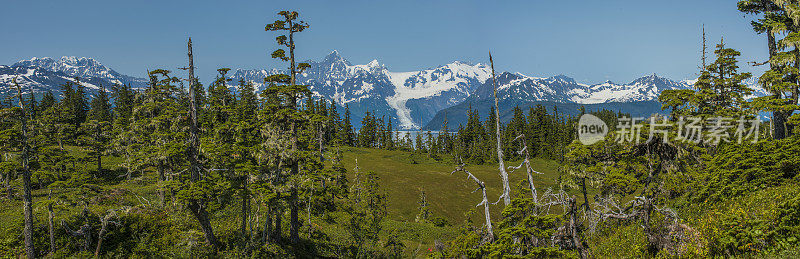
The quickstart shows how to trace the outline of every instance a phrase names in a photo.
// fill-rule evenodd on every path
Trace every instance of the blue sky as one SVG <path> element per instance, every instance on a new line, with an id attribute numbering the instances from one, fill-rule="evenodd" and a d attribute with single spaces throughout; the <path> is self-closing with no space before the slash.
<path id="1" fill-rule="evenodd" d="M 397 72 L 425 69 L 457 60 L 488 63 L 487 50 L 492 50 L 498 70 L 517 72 L 533 76 L 568 75 L 582 82 L 595 83 L 605 81 L 628 82 L 643 75 L 655 73 L 677 80 L 696 77 L 699 61 L 701 24 L 705 24 L 710 43 L 717 43 L 722 35 L 727 45 L 743 52 L 742 61 L 762 61 L 766 58 L 765 36 L 753 33 L 748 22 L 754 18 L 737 12 L 735 0 L 615 1 L 345 1 L 18 1 L 0 0 L 0 23 L 3 29 L 0 38 L 0 64 L 11 64 L 19 60 L 45 56 L 56 57 L 67 55 L 92 57 L 122 73 L 142 77 L 147 69 L 159 68 L 172 69 L 186 65 L 185 40 L 191 35 L 195 46 L 195 62 L 202 80 L 211 80 L 217 68 L 272 68 L 282 66 L 267 56 L 277 46 L 274 42 L 275 33 L 264 31 L 264 25 L 276 19 L 278 10 L 298 10 L 312 28 L 297 37 L 298 55 L 301 59 L 319 59 L 336 49 L 354 64 L 364 64 L 375 59 Z M 763 70 L 741 63 L 742 70 L 757 72 Z"/>

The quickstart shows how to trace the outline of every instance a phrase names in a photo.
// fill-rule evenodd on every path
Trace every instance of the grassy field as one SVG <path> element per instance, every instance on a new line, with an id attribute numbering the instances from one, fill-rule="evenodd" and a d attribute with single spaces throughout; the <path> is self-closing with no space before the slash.
<path id="1" fill-rule="evenodd" d="M 406 245 L 406 254 L 410 256 L 425 254 L 436 240 L 446 241 L 456 235 L 458 228 L 464 221 L 465 214 L 481 201 L 480 193 L 474 192 L 476 185 L 461 172 L 451 175 L 455 167 L 450 158 L 445 158 L 439 161 L 429 158 L 424 154 L 414 154 L 409 152 L 343 147 L 344 164 L 348 171 L 348 177 L 352 179 L 357 160 L 361 172 L 374 171 L 380 178 L 381 186 L 388 196 L 388 219 L 383 223 L 382 240 L 390 232 L 396 232 Z M 146 170 L 142 176 L 140 172 L 134 173 L 132 179 L 117 178 L 97 180 L 98 184 L 78 189 L 62 189 L 51 186 L 53 200 L 57 201 L 54 206 L 55 221 L 57 226 L 64 219 L 73 230 L 79 226 L 84 203 L 89 203 L 87 209 L 96 215 L 104 215 L 108 209 L 123 207 L 159 207 L 157 176 L 155 170 Z M 22 224 L 20 188 L 17 188 L 15 200 L 0 199 L 0 221 L 0 255 L 21 254 L 21 241 L 19 237 Z M 189 243 L 202 243 L 202 237 L 193 218 L 178 206 L 168 206 L 157 214 L 174 230 L 175 239 Z M 216 232 L 223 242 L 233 242 L 239 226 L 239 205 L 230 204 L 223 209 L 214 212 L 212 224 Z M 490 165 L 467 165 L 467 169 L 486 183 L 489 198 L 493 203 L 499 197 L 502 187 L 496 164 Z M 542 173 L 535 176 L 535 182 L 540 191 L 555 185 L 558 176 L 557 163 L 536 158 L 533 162 L 534 169 Z M 33 191 L 37 235 L 45 236 L 48 213 L 47 207 L 49 190 L 41 189 Z M 433 217 L 444 217 L 452 226 L 441 227 L 415 222 L 421 190 L 425 191 Z M 346 239 L 347 235 L 340 225 L 340 219 L 330 222 L 315 218 L 313 223 L 334 240 Z M 118 170 L 122 159 L 114 157 L 104 157 L 104 169 Z M 510 175 L 513 187 L 526 177 L 523 168 Z M 64 147 L 75 156 L 80 158 L 86 155 L 85 151 L 75 147 Z M 76 246 L 65 240 L 57 242 L 59 247 Z M 492 206 L 493 217 L 499 217 L 499 206 Z M 519 165 L 519 161 L 511 161 L 507 165 Z M 93 162 L 86 170 L 94 171 Z M 49 247 L 44 241 L 38 247 Z M 187 244 L 175 244 L 183 247 Z"/>
<path id="2" fill-rule="evenodd" d="M 476 189 L 475 183 L 467 178 L 463 172 L 451 173 L 456 167 L 449 158 L 438 161 L 429 158 L 424 154 L 416 154 L 400 151 L 391 151 L 361 148 L 344 148 L 344 163 L 351 176 L 357 160 L 360 171 L 373 171 L 380 177 L 382 187 L 388 192 L 389 202 L 389 217 L 394 220 L 401 221 L 414 221 L 417 211 L 420 193 L 424 190 L 434 216 L 441 216 L 446 218 L 456 225 L 463 223 L 465 213 L 480 202 L 482 195 L 478 192 L 471 192 Z M 502 184 L 497 164 L 488 165 L 466 165 L 467 169 L 487 185 L 487 194 L 491 202 L 496 202 L 502 191 Z M 559 174 L 557 163 L 548 160 L 532 159 L 533 169 L 543 174 L 533 176 L 535 183 L 540 192 L 555 185 Z M 523 168 L 509 175 L 512 188 L 520 181 L 528 177 Z M 520 165 L 518 161 L 505 162 L 507 166 L 515 166 Z M 499 214 L 499 209 L 491 211 Z"/>

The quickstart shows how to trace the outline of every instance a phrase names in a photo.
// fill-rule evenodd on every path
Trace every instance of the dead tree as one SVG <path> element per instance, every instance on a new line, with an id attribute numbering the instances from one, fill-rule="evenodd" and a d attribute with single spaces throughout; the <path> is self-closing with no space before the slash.
<path id="1" fill-rule="evenodd" d="M 249 174 L 238 177 L 242 184 L 242 199 L 241 206 L 242 204 L 241 211 L 241 230 L 240 228 L 242 241 L 241 247 L 242 245 L 242 251 L 245 251 L 249 239 L 247 237 L 247 229 L 248 219 L 250 212 L 250 196 L 249 191 L 247 187 L 249 179 Z"/>
<path id="2" fill-rule="evenodd" d="M 499 168 L 500 173 L 503 184 L 503 193 L 501 196 L 504 202 L 504 205 L 508 206 L 511 202 L 510 191 L 511 193 L 509 182 L 508 175 L 505 168 L 503 157 L 501 136 L 500 131 L 499 100 L 497 94 L 497 85 L 495 71 L 493 65 L 493 61 L 492 56 L 490 51 L 489 56 L 491 66 L 492 74 L 492 81 L 494 88 L 495 113 L 496 145 L 496 149 L 498 158 Z"/>
<path id="3" fill-rule="evenodd" d="M 12 174 L 13 174 L 12 170 L 8 170 L 3 176 L 4 187 L 6 191 L 6 198 L 10 201 L 14 200 L 13 199 L 13 192 L 11 182 Z M 10 157 L 10 153 L 3 153 L 2 158 L 0 161 L 9 161 Z"/>
<path id="4" fill-rule="evenodd" d="M 579 232 L 577 216 L 578 211 L 576 205 L 576 199 L 574 196 L 569 199 L 569 211 L 568 215 L 569 217 L 568 228 L 568 232 L 572 242 L 572 244 L 579 253 L 581 259 L 585 259 L 590 257 L 590 252 L 587 246 L 581 236 Z"/>
<path id="5" fill-rule="evenodd" d="M 516 141 L 521 139 L 522 144 L 522 148 L 517 153 L 521 155 L 524 154 L 524 159 L 522 163 L 518 166 L 514 167 L 508 167 L 513 170 L 510 172 L 512 173 L 524 165 L 526 166 L 526 171 L 533 201 L 534 203 L 538 203 L 538 196 L 537 191 L 534 184 L 533 178 L 533 174 L 542 174 L 532 169 L 530 162 L 530 157 L 528 149 L 526 142 L 525 136 L 521 134 L 515 138 L 512 142 Z"/>
<path id="6" fill-rule="evenodd" d="M 112 221 L 110 220 L 117 216 L 116 213 L 117 210 L 109 210 L 109 211 L 105 216 L 101 217 L 100 216 L 101 228 L 98 234 L 98 240 L 94 255 L 97 257 L 99 256 L 102 245 L 103 239 L 107 232 L 107 228 L 109 224 L 118 225 L 118 222 Z"/>
<path id="7" fill-rule="evenodd" d="M 491 243 L 494 239 L 493 230 L 491 219 L 489 206 L 490 206 L 487 198 L 485 184 L 472 174 L 464 168 L 463 162 L 455 168 L 451 175 L 456 172 L 461 171 L 467 174 L 468 178 L 472 180 L 477 184 L 478 188 L 473 191 L 474 192 L 480 190 L 482 191 L 482 200 L 476 207 L 483 205 L 484 207 L 485 222 L 487 230 L 487 234 L 484 238 L 483 241 L 487 243 Z"/>
<path id="8" fill-rule="evenodd" d="M 201 179 L 201 167 L 198 160 L 199 145 L 198 126 L 198 118 L 196 94 L 195 87 L 199 86 L 194 74 L 192 43 L 191 38 L 188 39 L 188 55 L 189 63 L 187 68 L 189 72 L 190 126 L 189 142 L 186 151 L 189 163 L 190 179 L 193 182 L 199 182 Z M 214 234 L 213 229 L 210 223 L 210 219 L 205 207 L 205 201 L 193 197 L 189 199 L 188 207 L 193 215 L 198 221 L 205 236 L 206 241 L 216 249 L 220 248 L 219 242 Z"/>
<path id="9" fill-rule="evenodd" d="M 21 130 L 22 150 L 21 154 L 22 172 L 24 193 L 23 198 L 24 230 L 23 229 L 26 251 L 27 258 L 35 258 L 35 250 L 33 242 L 33 214 L 32 210 L 33 202 L 31 194 L 31 174 L 28 163 L 29 163 L 30 149 L 27 136 L 27 114 L 22 97 L 21 89 L 15 77 L 12 82 L 16 87 L 18 100 L 21 110 L 21 114 L 20 118 L 21 124 Z"/>
<path id="10" fill-rule="evenodd" d="M 66 231 L 68 234 L 74 237 L 79 237 L 83 239 L 83 243 L 81 247 L 81 251 L 89 251 L 91 242 L 91 228 L 89 225 L 88 221 L 83 225 L 76 231 L 71 230 L 65 223 L 63 220 L 61 222 L 62 226 Z"/>
<path id="11" fill-rule="evenodd" d="M 575 196 L 570 196 L 562 190 L 553 193 L 549 188 L 541 197 L 541 203 L 536 205 L 538 213 L 551 214 L 550 207 L 557 206 L 562 208 L 562 213 L 566 218 L 566 222 L 561 226 L 556 229 L 556 233 L 551 238 L 552 245 L 558 245 L 564 248 L 577 250 L 582 259 L 591 257 L 590 249 L 582 237 L 576 202 Z"/>
<path id="12" fill-rule="evenodd" d="M 51 255 L 55 253 L 55 247 L 54 228 L 54 224 L 53 220 L 54 216 L 53 209 L 53 202 L 51 197 L 52 191 L 53 190 L 49 190 L 48 195 L 48 200 L 50 200 L 47 206 L 48 210 L 48 217 L 49 233 L 50 249 L 50 253 Z"/>
<path id="13" fill-rule="evenodd" d="M 692 236 L 697 231 L 684 224 L 679 223 L 680 219 L 675 211 L 667 207 L 658 207 L 652 203 L 653 199 L 642 196 L 635 197 L 626 204 L 620 204 L 617 198 L 610 196 L 608 197 L 598 197 L 594 203 L 592 210 L 588 211 L 588 231 L 593 232 L 599 224 L 608 220 L 639 221 L 647 238 L 649 252 L 655 254 L 661 250 L 665 250 L 670 254 L 675 255 L 679 255 L 679 249 L 684 246 L 688 242 L 692 242 Z M 663 225 L 653 225 L 651 221 L 651 217 L 653 213 L 660 213 L 663 217 Z"/>

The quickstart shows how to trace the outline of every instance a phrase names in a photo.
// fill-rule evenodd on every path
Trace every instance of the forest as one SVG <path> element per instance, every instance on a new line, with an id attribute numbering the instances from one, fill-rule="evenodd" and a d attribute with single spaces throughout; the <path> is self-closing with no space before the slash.
<path id="1" fill-rule="evenodd" d="M 551 107 L 515 108 L 510 122 L 500 121 L 496 84 L 494 106 L 489 114 L 480 114 L 470 107 L 466 125 L 449 125 L 445 119 L 439 131 L 405 134 L 396 129 L 391 118 L 368 113 L 362 118 L 353 118 L 348 107 L 316 96 L 295 78 L 310 67 L 296 56 L 296 35 L 312 28 L 297 11 L 280 11 L 264 29 L 275 41 L 271 57 L 285 63 L 287 73 L 264 77 L 265 89 L 261 92 L 250 82 L 230 80 L 228 68 L 218 68 L 215 81 L 203 85 L 195 75 L 193 44 L 191 37 L 186 43 L 186 66 L 178 70 L 158 69 L 147 72 L 148 88 L 135 90 L 128 85 L 108 85 L 92 97 L 80 77 L 62 85 L 60 91 L 34 95 L 17 83 L 14 96 L 0 101 L 0 257 L 100 257 L 149 257 L 450 258 L 597 258 L 800 257 L 800 106 L 800 2 L 779 0 L 741 0 L 736 6 L 740 12 L 759 17 L 752 22 L 753 33 L 764 36 L 769 59 L 755 65 L 769 68 L 761 75 L 740 72 L 740 52 L 727 46 L 724 39 L 707 44 L 704 30 L 698 78 L 692 89 L 664 90 L 658 97 L 666 116 L 642 117 L 638 125 L 624 124 L 630 116 L 623 111 L 581 109 L 577 117 Z M 582 116 L 595 116 L 610 126 L 607 136 L 587 146 L 578 137 Z M 749 99 L 752 92 L 742 81 L 754 77 L 771 95 Z M 688 128 L 713 133 L 692 135 Z M 493 78 L 495 60 L 489 55 Z M 352 122 L 358 120 L 363 126 L 355 129 Z"/>

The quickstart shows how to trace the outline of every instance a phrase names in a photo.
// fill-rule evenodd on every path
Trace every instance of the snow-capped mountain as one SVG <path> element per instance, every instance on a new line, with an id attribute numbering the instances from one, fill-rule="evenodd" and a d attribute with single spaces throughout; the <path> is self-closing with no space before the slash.
<path id="1" fill-rule="evenodd" d="M 394 72 L 376 60 L 360 65 L 353 65 L 334 50 L 320 61 L 306 61 L 312 66 L 299 76 L 299 81 L 308 85 L 315 95 L 335 102 L 341 106 L 349 105 L 356 126 L 360 125 L 360 120 L 366 112 L 371 112 L 378 116 L 387 116 L 401 129 L 417 129 L 425 125 L 440 112 L 459 104 L 478 103 L 494 96 L 490 68 L 482 64 L 469 64 L 458 61 L 434 68 L 408 72 Z M 518 73 L 503 72 L 498 75 L 498 95 L 503 103 L 521 105 L 532 102 L 571 103 L 576 104 L 601 104 L 647 102 L 657 101 L 659 92 L 670 89 L 691 89 L 695 80 L 674 81 L 654 74 L 636 79 L 629 83 L 620 84 L 609 81 L 598 84 L 585 84 L 563 75 L 547 77 L 533 77 Z M 253 82 L 263 90 L 263 80 L 266 76 L 283 72 L 278 70 L 247 70 L 237 69 L 233 74 L 234 81 L 241 79 Z M 766 93 L 757 86 L 755 78 L 745 82 L 754 89 L 754 96 L 762 96 Z"/>
<path id="2" fill-rule="evenodd" d="M 498 76 L 498 98 L 506 100 L 569 102 L 581 104 L 589 104 L 621 102 L 655 101 L 663 90 L 692 89 L 695 80 L 674 81 L 654 74 L 638 78 L 629 83 L 623 84 L 618 84 L 611 81 L 591 85 L 580 83 L 569 77 L 562 75 L 544 78 L 538 77 L 531 77 L 518 73 L 513 74 L 505 72 Z M 477 100 L 488 98 L 493 98 L 493 86 L 490 81 L 480 87 L 470 99 Z M 767 95 L 766 91 L 758 85 L 755 77 L 742 82 L 754 90 L 750 98 Z"/>
<path id="3" fill-rule="evenodd" d="M 628 102 L 657 100 L 659 94 L 664 90 L 689 89 L 693 86 L 685 81 L 675 81 L 665 78 L 653 74 L 639 78 L 627 84 L 617 84 L 610 81 L 581 88 L 572 89 L 567 93 L 572 97 L 568 100 L 578 103 L 587 104 L 615 102 Z"/>
<path id="4" fill-rule="evenodd" d="M 50 91 L 57 95 L 61 85 L 67 82 L 74 81 L 74 77 L 79 77 L 81 84 L 86 87 L 87 93 L 94 94 L 103 87 L 108 91 L 113 84 L 129 84 L 134 88 L 145 88 L 147 80 L 121 74 L 91 58 L 77 57 L 62 57 L 58 59 L 35 57 L 29 60 L 22 60 L 10 66 L 0 66 L 0 95 L 7 96 L 15 91 L 12 80 L 16 78 L 22 90 L 27 93 L 32 90 L 35 94 Z"/>
<path id="5" fill-rule="evenodd" d="M 551 109 L 556 106 L 562 113 L 575 115 L 580 106 L 585 106 L 589 110 L 604 109 L 621 111 L 637 115 L 646 115 L 661 112 L 658 96 L 663 90 L 682 89 L 692 89 L 696 80 L 674 81 L 654 74 L 642 77 L 625 84 L 620 84 L 609 81 L 591 85 L 577 82 L 572 78 L 562 75 L 547 77 L 532 77 L 517 73 L 505 72 L 497 76 L 498 94 L 501 116 L 505 119 L 510 119 L 510 111 L 517 106 L 524 109 L 533 105 L 540 104 L 544 105 Z M 478 110 L 479 114 L 487 115 L 494 103 L 494 86 L 490 79 L 460 104 L 441 110 L 423 128 L 438 131 L 445 119 L 454 125 L 465 122 L 467 110 L 471 108 Z M 753 90 L 753 94 L 745 98 L 764 96 L 768 93 L 757 84 L 757 78 L 752 78 L 742 82 Z"/>
<path id="6" fill-rule="evenodd" d="M 433 68 L 407 72 L 394 72 L 376 60 L 363 64 L 353 65 L 335 50 L 319 61 L 311 60 L 307 61 L 311 66 L 297 77 L 300 83 L 307 84 L 315 96 L 333 101 L 340 107 L 349 106 L 355 127 L 359 127 L 361 120 L 367 112 L 392 120 L 398 129 L 418 129 L 428 124 L 436 117 L 445 118 L 437 113 L 457 110 L 464 112 L 466 106 L 472 104 L 481 109 L 493 104 L 493 87 L 490 68 L 483 64 L 470 64 L 458 61 Z M 585 84 L 563 75 L 547 77 L 533 77 L 518 73 L 502 72 L 497 77 L 498 93 L 503 107 L 525 106 L 537 101 L 561 105 L 566 109 L 571 109 L 568 104 L 586 105 L 607 104 L 597 106 L 613 108 L 620 103 L 627 104 L 656 101 L 660 92 L 669 89 L 690 89 L 696 80 L 673 81 L 653 74 L 636 79 L 629 83 L 620 84 L 609 81 L 598 84 Z M 61 85 L 78 77 L 90 95 L 95 93 L 103 86 L 108 89 L 115 84 L 129 84 L 134 88 L 144 88 L 148 82 L 144 79 L 121 74 L 91 58 L 63 57 L 58 59 L 46 58 L 36 58 L 20 61 L 10 66 L 0 65 L 0 96 L 8 96 L 16 91 L 12 86 L 12 79 L 17 78 L 24 92 L 32 91 L 36 93 L 51 91 L 58 94 Z M 264 90 L 264 77 L 286 72 L 278 69 L 262 70 L 235 69 L 229 74 L 234 82 L 241 80 L 255 83 L 257 89 Z M 759 87 L 754 77 L 745 82 L 754 90 L 752 97 L 763 96 L 768 93 Z"/>
<path id="7" fill-rule="evenodd" d="M 374 60 L 366 64 L 354 65 L 339 55 L 335 50 L 320 61 L 307 61 L 311 67 L 298 77 L 298 81 L 307 84 L 315 95 L 331 100 L 342 106 L 348 105 L 355 119 L 361 118 L 367 112 L 373 112 L 378 116 L 388 116 L 400 129 L 416 129 L 423 125 L 440 110 L 456 104 L 464 100 L 480 85 L 486 82 L 491 73 L 488 67 L 482 64 L 473 65 L 458 61 L 435 68 L 409 72 L 390 72 L 388 67 Z M 250 70 L 236 69 L 232 76 L 234 81 L 241 79 L 252 82 L 262 89 L 265 76 L 281 72 L 277 70 Z M 359 124 L 358 120 L 353 123 Z"/>

